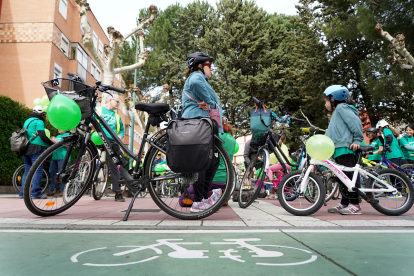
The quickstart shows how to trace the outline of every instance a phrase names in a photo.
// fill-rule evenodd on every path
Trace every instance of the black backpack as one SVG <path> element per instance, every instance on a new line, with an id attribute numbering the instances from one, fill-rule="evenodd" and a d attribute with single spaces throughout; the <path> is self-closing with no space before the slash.
<path id="1" fill-rule="evenodd" d="M 208 118 L 196 117 L 198 118 L 184 119 L 183 118 L 170 121 L 166 130 L 168 137 L 166 147 L 166 157 L 168 166 L 173 172 L 180 173 L 193 173 L 206 171 L 218 162 L 218 153 L 214 153 L 214 134 L 218 134 L 218 126 L 215 120 Z"/>
<path id="2" fill-rule="evenodd" d="M 35 139 L 38 135 L 36 135 L 30 139 L 30 141 L 27 139 L 26 134 L 27 130 L 32 122 L 40 119 L 35 118 L 28 124 L 27 129 L 23 128 L 19 129 L 12 133 L 12 135 L 10 139 L 10 142 L 11 150 L 15 152 L 20 152 L 27 148 L 31 141 Z"/>

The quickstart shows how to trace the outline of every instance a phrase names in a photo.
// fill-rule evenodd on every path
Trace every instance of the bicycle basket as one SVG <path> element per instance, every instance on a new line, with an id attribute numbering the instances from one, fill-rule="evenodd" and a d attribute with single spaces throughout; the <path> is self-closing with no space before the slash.
<path id="1" fill-rule="evenodd" d="M 90 113 L 90 100 L 89 96 L 93 95 L 93 88 L 85 84 L 74 81 L 74 80 L 62 78 L 58 78 L 42 83 L 45 89 L 47 95 L 50 101 L 57 94 L 61 94 L 66 96 L 70 98 L 76 102 L 80 108 L 82 114 L 85 113 Z"/>

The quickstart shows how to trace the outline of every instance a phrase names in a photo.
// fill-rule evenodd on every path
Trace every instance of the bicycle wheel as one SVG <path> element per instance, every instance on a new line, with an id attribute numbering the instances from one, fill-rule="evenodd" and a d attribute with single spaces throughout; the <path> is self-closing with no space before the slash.
<path id="1" fill-rule="evenodd" d="M 310 173 L 309 177 L 309 181 L 305 191 L 303 194 L 299 193 L 299 188 L 303 178 L 302 171 L 293 171 L 288 174 L 283 178 L 279 184 L 278 189 L 278 199 L 283 208 L 290 213 L 297 216 L 305 216 L 310 215 L 318 211 L 322 206 L 324 202 L 326 193 L 326 188 L 321 179 L 313 173 Z M 291 197 L 294 193 L 295 195 L 294 200 L 287 200 L 287 197 Z"/>
<path id="2" fill-rule="evenodd" d="M 379 202 L 370 204 L 378 211 L 383 214 L 391 216 L 397 216 L 406 213 L 412 207 L 413 203 L 413 187 L 410 181 L 405 174 L 401 172 L 394 169 L 382 169 L 377 171 L 378 175 L 377 177 L 383 181 L 397 189 L 399 193 L 396 196 L 389 192 L 382 192 L 376 193 L 366 192 L 367 196 L 371 199 L 375 199 Z M 382 188 L 386 188 L 386 186 L 380 182 L 372 178 L 370 178 L 366 183 L 367 188 L 375 189 Z"/>
<path id="3" fill-rule="evenodd" d="M 325 183 L 326 189 L 326 193 L 325 202 L 327 202 L 334 197 L 335 194 L 337 193 L 339 185 L 338 180 L 333 174 L 333 173 L 329 171 L 322 173 L 324 174 L 323 183 Z"/>
<path id="4" fill-rule="evenodd" d="M 92 187 L 92 195 L 95 200 L 100 200 L 104 194 L 106 188 L 109 175 L 109 171 L 108 164 L 105 162 L 101 162 L 98 167 L 98 170 L 96 171 Z"/>
<path id="5" fill-rule="evenodd" d="M 246 208 L 251 205 L 258 196 L 262 188 L 265 177 L 265 173 L 264 172 L 266 156 L 264 150 L 261 150 L 251 161 L 243 176 L 239 192 L 238 203 L 241 208 Z"/>
<path id="6" fill-rule="evenodd" d="M 31 196 L 33 180 L 35 173 L 44 161 L 52 157 L 53 153 L 60 151 L 70 151 L 70 159 L 65 170 L 66 175 L 70 175 L 75 167 L 76 160 L 79 154 L 79 150 L 80 146 L 77 140 L 64 140 L 55 144 L 44 151 L 34 163 L 29 171 L 24 184 L 24 200 L 27 208 L 34 214 L 41 216 L 52 216 L 60 213 L 68 209 L 76 203 L 87 189 L 92 180 L 93 175 L 96 167 L 91 165 L 92 160 L 96 157 L 97 153 L 95 146 L 89 140 L 85 150 L 85 151 L 78 165 L 78 170 L 76 176 L 65 185 L 59 179 L 55 179 L 55 184 L 56 190 L 61 191 L 63 190 L 63 197 L 61 193 L 55 193 L 55 195 L 42 199 L 39 194 L 34 197 Z"/>
<path id="7" fill-rule="evenodd" d="M 226 173 L 226 180 L 222 186 L 222 192 L 216 201 L 211 196 L 208 200 L 212 206 L 200 212 L 195 213 L 191 213 L 190 209 L 191 209 L 194 197 L 191 197 L 191 190 L 196 191 L 193 185 L 204 185 L 204 183 L 200 183 L 197 181 L 199 173 L 183 175 L 177 174 L 169 170 L 161 177 L 165 178 L 161 181 L 152 181 L 148 187 L 149 192 L 152 198 L 159 208 L 168 214 L 179 219 L 190 220 L 201 219 L 209 216 L 215 213 L 228 199 L 234 184 L 232 163 L 228 154 L 220 143 L 216 141 L 215 146 L 214 154 L 220 158 L 220 161 L 223 165 L 223 169 L 222 174 Z M 153 165 L 157 155 L 158 149 L 151 147 L 145 157 L 145 170 L 144 176 L 148 176 L 153 179 L 156 173 L 153 169 Z M 170 181 L 174 181 L 175 189 L 179 191 L 179 194 L 174 195 L 171 197 L 161 196 L 157 188 L 162 188 L 161 182 L 168 179 Z M 161 149 L 166 149 L 167 136 L 164 134 L 155 142 Z"/>
<path id="8" fill-rule="evenodd" d="M 410 171 L 404 171 L 402 172 L 406 174 L 406 175 L 413 185 L 414 185 L 414 174 Z M 406 169 L 412 170 L 414 166 L 413 164 L 405 164 L 401 166 L 401 168 Z"/>
<path id="9" fill-rule="evenodd" d="M 21 191 L 22 183 L 21 183 L 25 169 L 25 165 L 23 164 L 17 168 L 13 175 L 12 182 L 15 189 L 18 193 Z M 49 174 L 45 169 L 43 169 L 42 174 L 42 176 L 40 184 L 41 190 L 42 188 L 42 193 L 43 193 L 47 190 L 50 179 Z"/>

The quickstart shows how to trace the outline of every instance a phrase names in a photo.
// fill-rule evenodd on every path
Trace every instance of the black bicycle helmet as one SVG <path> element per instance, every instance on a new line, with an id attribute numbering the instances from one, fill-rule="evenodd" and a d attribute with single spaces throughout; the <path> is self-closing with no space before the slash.
<path id="1" fill-rule="evenodd" d="M 378 132 L 377 128 L 373 127 L 369 127 L 366 131 L 367 132 L 377 133 Z"/>
<path id="2" fill-rule="evenodd" d="M 189 69 L 192 69 L 200 64 L 207 62 L 207 61 L 212 62 L 213 62 L 213 58 L 206 54 L 202 52 L 196 52 L 191 54 L 187 57 L 186 64 Z"/>

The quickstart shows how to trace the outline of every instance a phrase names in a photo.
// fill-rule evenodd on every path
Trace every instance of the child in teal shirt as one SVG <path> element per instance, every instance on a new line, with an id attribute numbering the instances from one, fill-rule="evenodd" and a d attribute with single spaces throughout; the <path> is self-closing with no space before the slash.
<path id="1" fill-rule="evenodd" d="M 383 138 L 378 136 L 378 131 L 375 127 L 371 127 L 367 129 L 366 133 L 369 139 L 370 139 L 370 143 L 369 146 L 371 146 L 375 147 L 374 151 L 370 154 L 368 155 L 368 159 L 372 161 L 378 162 L 381 160 L 382 156 L 381 154 L 383 150 Z"/>
<path id="2" fill-rule="evenodd" d="M 332 85 L 324 91 L 325 106 L 328 111 L 334 111 L 327 130 L 326 135 L 332 139 L 335 145 L 334 159 L 338 164 L 349 167 L 354 167 L 357 162 L 356 154 L 352 151 L 359 149 L 364 139 L 361 121 L 359 117 L 359 113 L 353 105 L 355 104 L 349 96 L 349 91 L 345 86 L 339 85 Z M 358 215 L 363 214 L 359 205 L 359 199 L 357 193 L 351 193 L 350 200 L 348 197 L 342 196 L 341 203 L 334 207 L 328 209 L 328 212 L 333 213 L 339 213 L 345 215 Z M 350 180 L 353 178 L 353 172 L 344 172 Z M 357 179 L 356 187 L 360 188 L 360 184 Z"/>
<path id="3" fill-rule="evenodd" d="M 405 131 L 406 133 L 400 140 L 401 149 L 405 160 L 407 163 L 414 164 L 414 125 L 410 124 L 406 126 Z"/>

